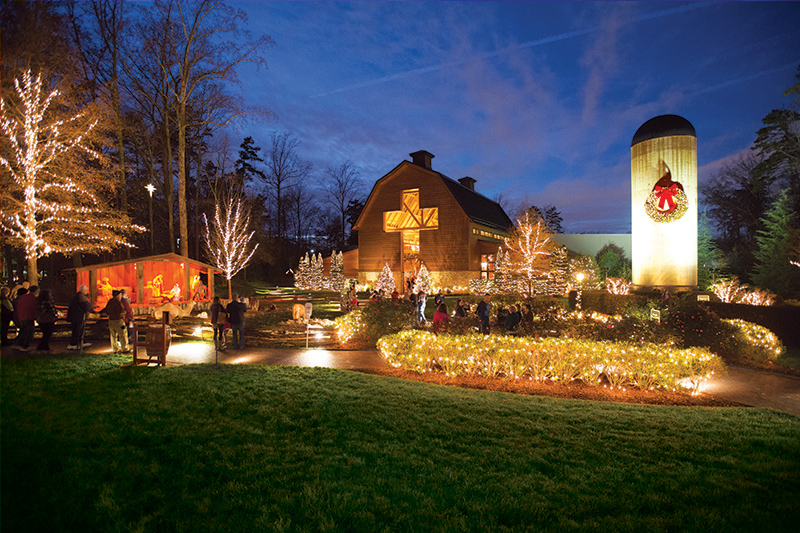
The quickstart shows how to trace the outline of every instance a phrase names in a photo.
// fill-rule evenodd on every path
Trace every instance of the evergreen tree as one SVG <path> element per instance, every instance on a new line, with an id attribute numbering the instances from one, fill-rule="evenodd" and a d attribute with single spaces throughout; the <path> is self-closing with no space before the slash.
<path id="1" fill-rule="evenodd" d="M 297 269 L 294 274 L 294 279 L 295 287 L 302 290 L 307 290 L 309 287 L 309 280 L 308 282 L 310 267 L 310 258 L 307 252 L 300 260 Z"/>
<path id="2" fill-rule="evenodd" d="M 376 281 L 376 290 L 383 290 L 385 294 L 391 294 L 395 290 L 396 286 L 394 276 L 388 264 L 389 263 L 385 263 L 381 273 Z"/>
<path id="3" fill-rule="evenodd" d="M 432 289 L 430 275 L 428 270 L 424 264 L 421 264 L 420 268 L 416 277 L 414 288 L 415 292 L 423 291 L 427 294 L 430 294 Z"/>
<path id="4" fill-rule="evenodd" d="M 555 246 L 552 255 L 550 262 L 550 269 L 548 273 L 548 293 L 554 295 L 563 294 L 567 292 L 568 282 L 569 262 L 567 248 L 564 246 Z"/>
<path id="5" fill-rule="evenodd" d="M 706 290 L 714 284 L 715 280 L 715 273 L 719 270 L 722 260 L 722 255 L 720 251 L 716 246 L 708 230 L 709 224 L 709 219 L 707 214 L 704 212 L 700 219 L 698 238 L 698 258 L 697 262 L 698 268 L 697 274 L 698 280 L 698 288 Z"/>
<path id="6" fill-rule="evenodd" d="M 344 283 L 345 279 L 344 274 L 343 256 L 342 252 L 336 252 L 334 251 L 331 256 L 331 266 L 329 284 L 329 288 L 334 291 L 341 293 L 345 290 Z"/>
<path id="7" fill-rule="evenodd" d="M 794 298 L 800 296 L 800 273 L 791 263 L 791 245 L 798 230 L 791 224 L 795 214 L 791 208 L 789 194 L 784 190 L 762 220 L 764 229 L 757 232 L 757 249 L 754 255 L 756 260 L 752 278 L 754 283 L 760 287 L 768 289 L 785 298 Z"/>

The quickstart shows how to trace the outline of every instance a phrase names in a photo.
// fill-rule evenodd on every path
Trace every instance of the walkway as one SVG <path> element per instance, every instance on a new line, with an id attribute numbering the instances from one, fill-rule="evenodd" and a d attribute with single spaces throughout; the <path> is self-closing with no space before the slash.
<path id="1" fill-rule="evenodd" d="M 364 369 L 385 367 L 386 363 L 376 350 L 353 351 L 316 349 L 281 349 L 250 347 L 240 351 L 230 349 L 216 353 L 213 345 L 206 343 L 188 343 L 173 343 L 168 356 L 168 366 L 174 365 L 218 362 L 230 364 L 262 364 L 282 366 L 324 367 L 342 369 Z M 730 366 L 727 374 L 716 378 L 705 387 L 703 392 L 711 396 L 751 406 L 770 408 L 800 417 L 800 378 L 781 374 L 735 366 Z M 1 350 L 3 358 L 37 357 L 37 352 L 21 352 L 12 347 Z M 90 353 L 111 353 L 107 343 L 100 342 L 86 349 Z M 52 342 L 53 353 L 66 352 L 66 343 Z"/>

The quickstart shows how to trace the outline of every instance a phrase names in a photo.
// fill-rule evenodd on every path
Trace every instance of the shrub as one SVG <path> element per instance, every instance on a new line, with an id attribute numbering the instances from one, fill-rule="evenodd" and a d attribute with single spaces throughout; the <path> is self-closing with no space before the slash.
<path id="1" fill-rule="evenodd" d="M 440 372 L 452 376 L 504 377 L 514 379 L 545 380 L 567 383 L 576 379 L 591 384 L 606 383 L 616 388 L 635 386 L 650 389 L 687 389 L 696 394 L 702 383 L 724 368 L 720 358 L 701 348 L 681 349 L 649 343 L 639 344 L 603 342 L 580 339 L 533 338 L 525 337 L 470 335 L 466 336 L 436 335 L 418 330 L 410 330 L 381 338 L 378 344 L 381 353 L 392 366 L 418 372 Z"/>
<path id="2" fill-rule="evenodd" d="M 384 299 L 375 301 L 369 301 L 361 308 L 336 319 L 335 323 L 340 342 L 347 343 L 374 345 L 380 337 L 394 333 L 413 326 L 415 314 L 413 305 L 409 302 L 391 299 Z"/>
<path id="3" fill-rule="evenodd" d="M 735 327 L 736 331 L 733 340 L 732 352 L 730 356 L 734 359 L 760 363 L 770 360 L 774 360 L 785 351 L 783 344 L 772 331 L 759 325 L 739 319 L 724 320 L 722 321 Z"/>
<path id="4" fill-rule="evenodd" d="M 662 307 L 662 323 L 668 327 L 680 342 L 680 346 L 687 348 L 692 347 L 705 347 L 715 353 L 723 355 L 731 355 L 734 351 L 732 340 L 736 332 L 736 328 L 730 324 L 724 322 L 711 310 L 690 299 L 682 300 L 674 299 L 669 301 Z"/>

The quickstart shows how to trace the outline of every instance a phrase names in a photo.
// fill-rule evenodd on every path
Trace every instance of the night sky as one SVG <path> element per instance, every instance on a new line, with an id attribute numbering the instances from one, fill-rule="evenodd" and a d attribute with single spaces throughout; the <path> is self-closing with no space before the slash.
<path id="1" fill-rule="evenodd" d="M 794 83 L 800 59 L 800 2 L 650 3 L 550 2 L 233 2 L 229 4 L 247 11 L 252 34 L 269 34 L 277 43 L 265 54 L 269 69 L 241 68 L 240 76 L 247 103 L 267 107 L 275 116 L 240 122 L 227 133 L 233 150 L 249 134 L 264 148 L 272 131 L 289 132 L 300 140 L 300 156 L 314 163 L 313 179 L 323 179 L 325 167 L 349 159 L 361 170 L 365 196 L 376 181 L 417 149 L 434 153 L 433 168 L 455 179 L 468 175 L 477 179 L 476 190 L 493 199 L 502 194 L 510 206 L 553 204 L 561 211 L 566 232 L 630 233 L 630 142 L 637 128 L 648 119 L 661 114 L 678 114 L 689 120 L 697 130 L 699 179 L 701 185 L 724 163 L 749 150 L 765 115 L 794 101 L 781 93 Z"/>

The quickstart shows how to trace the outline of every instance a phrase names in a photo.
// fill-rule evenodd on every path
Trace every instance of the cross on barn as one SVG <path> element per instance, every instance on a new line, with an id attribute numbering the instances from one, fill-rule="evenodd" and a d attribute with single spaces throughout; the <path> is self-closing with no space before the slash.
<path id="1" fill-rule="evenodd" d="M 422 263 L 429 270 L 434 285 L 467 287 L 471 279 L 493 277 L 494 255 L 513 225 L 500 205 L 475 191 L 473 177 L 464 177 L 457 181 L 431 169 L 431 161 L 434 156 L 425 150 L 411 153 L 412 162 L 404 161 L 376 182 L 353 229 L 358 231 L 358 282 L 374 284 L 386 262 L 393 271 L 398 290 L 404 290 L 406 280 L 415 277 Z"/>

